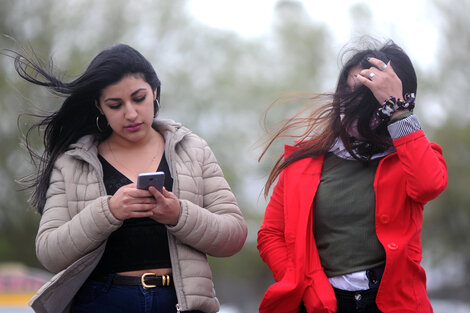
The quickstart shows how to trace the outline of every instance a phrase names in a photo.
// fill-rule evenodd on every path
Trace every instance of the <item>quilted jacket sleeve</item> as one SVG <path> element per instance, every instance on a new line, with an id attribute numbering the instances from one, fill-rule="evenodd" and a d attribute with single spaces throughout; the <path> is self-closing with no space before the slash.
<path id="1" fill-rule="evenodd" d="M 201 181 L 196 184 L 195 197 L 201 201 L 191 201 L 191 197 L 187 197 L 183 195 L 187 190 L 187 184 L 181 180 L 180 185 L 181 191 L 179 197 L 181 205 L 181 213 L 178 223 L 172 227 L 168 227 L 168 231 L 174 235 L 180 241 L 200 251 L 212 256 L 221 257 L 231 256 L 241 250 L 247 237 L 247 226 L 235 198 L 212 151 L 204 140 L 192 134 L 186 146 L 186 150 L 192 151 L 188 154 L 195 155 L 189 162 L 184 162 L 187 170 L 192 174 L 185 178 L 189 180 L 191 185 L 196 181 Z"/>
<path id="2" fill-rule="evenodd" d="M 56 163 L 51 175 L 49 188 L 47 192 L 47 198 L 36 239 L 36 252 L 39 260 L 45 268 L 52 272 L 59 272 L 104 242 L 111 232 L 118 228 L 122 223 L 113 216 L 108 207 L 108 196 L 100 196 L 98 182 L 88 171 L 83 169 L 79 171 L 69 157 L 63 155 Z M 78 198 L 83 199 L 78 202 Z"/>

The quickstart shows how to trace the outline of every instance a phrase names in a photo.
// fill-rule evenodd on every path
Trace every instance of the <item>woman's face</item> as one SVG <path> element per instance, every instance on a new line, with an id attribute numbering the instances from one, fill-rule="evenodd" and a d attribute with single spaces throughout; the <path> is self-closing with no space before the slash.
<path id="1" fill-rule="evenodd" d="M 363 70 L 360 66 L 356 66 L 351 68 L 348 74 L 347 79 L 347 86 L 351 92 L 363 84 L 359 81 L 355 75 L 359 75 L 359 73 Z M 351 123 L 347 128 L 347 132 L 352 136 L 359 139 L 363 139 L 363 136 L 359 133 L 357 124 L 360 116 L 355 116 L 353 121 Z M 374 130 L 379 125 L 379 121 L 375 115 L 371 119 L 369 123 L 371 130 Z M 340 113 L 340 118 L 342 122 L 345 117 L 345 113 Z M 362 97 L 358 97 L 357 101 L 361 101 Z"/>
<path id="2" fill-rule="evenodd" d="M 138 75 L 129 75 L 124 77 L 119 81 L 104 88 L 99 99 L 99 109 L 105 116 L 109 124 L 113 131 L 112 137 L 118 136 L 117 139 L 133 142 L 137 142 L 146 138 L 152 129 L 152 124 L 154 116 L 154 101 L 156 97 L 156 90 L 152 91 L 151 86 L 142 78 Z"/>

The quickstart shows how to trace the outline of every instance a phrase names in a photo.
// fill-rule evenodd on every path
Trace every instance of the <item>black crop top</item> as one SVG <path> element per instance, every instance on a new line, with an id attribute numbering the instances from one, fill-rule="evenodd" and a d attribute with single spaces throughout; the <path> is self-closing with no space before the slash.
<path id="1" fill-rule="evenodd" d="M 150 218 L 132 218 L 124 221 L 122 226 L 111 234 L 108 238 L 105 250 L 103 255 L 92 275 L 106 274 L 154 268 L 167 268 L 171 267 L 166 226 Z M 110 164 L 101 156 L 101 155 L 97 155 L 103 167 L 103 174 L 104 182 L 108 195 L 113 195 L 121 186 L 132 183 L 129 179 Z M 157 170 L 165 172 L 165 189 L 171 192 L 173 182 L 165 156 L 164 153 Z"/>

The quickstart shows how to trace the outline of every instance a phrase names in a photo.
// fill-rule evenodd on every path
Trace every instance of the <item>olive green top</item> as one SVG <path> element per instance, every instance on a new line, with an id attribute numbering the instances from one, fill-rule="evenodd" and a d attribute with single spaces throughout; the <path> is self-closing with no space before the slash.
<path id="1" fill-rule="evenodd" d="M 341 159 L 332 153 L 327 153 L 322 170 L 320 183 L 315 197 L 313 209 L 313 230 L 322 265 L 328 277 L 336 276 L 361 271 L 385 264 L 385 252 L 377 237 L 375 229 L 375 196 L 373 184 L 376 171 L 380 159 L 376 159 L 366 164 L 356 160 Z"/>

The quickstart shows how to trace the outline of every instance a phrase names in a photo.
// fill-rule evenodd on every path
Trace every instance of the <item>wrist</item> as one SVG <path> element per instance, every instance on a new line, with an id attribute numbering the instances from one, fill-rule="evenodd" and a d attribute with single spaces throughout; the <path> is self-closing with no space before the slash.
<path id="1" fill-rule="evenodd" d="M 171 222 L 167 224 L 169 227 L 173 227 L 177 225 L 179 221 L 181 215 L 182 207 L 181 209 L 181 204 L 178 200 L 179 207 L 178 205 L 178 213 L 175 217 Z"/>
<path id="2" fill-rule="evenodd" d="M 114 198 L 114 196 L 109 196 L 107 200 L 109 210 L 111 213 L 117 220 L 122 221 L 124 220 L 117 214 L 116 209 Z"/>
<path id="3" fill-rule="evenodd" d="M 414 103 L 415 97 L 413 93 L 411 94 L 405 94 L 404 100 L 397 98 L 393 96 L 389 97 L 388 99 L 384 101 L 377 111 L 377 115 L 382 121 L 389 122 L 391 119 L 407 112 L 412 112 L 416 103 Z"/>
<path id="4" fill-rule="evenodd" d="M 405 114 L 412 112 L 408 110 L 399 110 L 395 111 L 392 115 L 391 113 L 390 120 L 392 123 L 395 120 L 400 119 L 398 118 L 402 115 L 407 115 Z"/>

